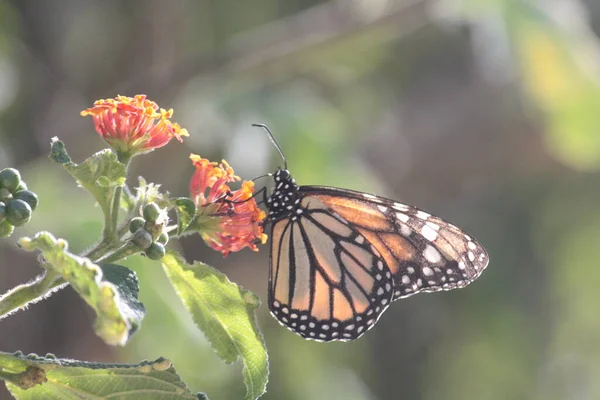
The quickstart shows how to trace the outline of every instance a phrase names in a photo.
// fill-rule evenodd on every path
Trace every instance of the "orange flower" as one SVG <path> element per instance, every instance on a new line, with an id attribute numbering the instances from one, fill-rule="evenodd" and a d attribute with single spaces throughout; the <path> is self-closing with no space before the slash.
<path id="1" fill-rule="evenodd" d="M 196 220 L 196 225 L 206 243 L 214 249 L 221 252 L 225 257 L 231 252 L 238 251 L 248 247 L 254 251 L 258 250 L 257 244 L 266 242 L 267 237 L 263 232 L 261 223 L 267 215 L 258 206 L 252 195 L 254 191 L 254 183 L 250 181 L 244 181 L 239 189 L 232 192 L 227 184 L 240 180 L 224 159 L 219 165 L 197 155 L 191 154 L 190 158 L 196 169 L 190 183 L 191 198 L 195 202 L 198 209 Z"/>
<path id="2" fill-rule="evenodd" d="M 165 110 L 161 108 L 154 102 L 147 99 L 145 95 L 137 95 L 133 98 L 119 95 L 114 99 L 102 99 L 95 102 L 93 107 L 81 111 L 82 116 L 91 115 L 97 131 L 112 148 L 121 156 L 130 157 L 136 154 L 148 152 L 166 145 L 173 137 L 182 142 L 182 136 L 188 136 L 187 130 L 181 128 L 177 123 L 173 123 L 169 120 L 173 114 L 173 110 Z"/>

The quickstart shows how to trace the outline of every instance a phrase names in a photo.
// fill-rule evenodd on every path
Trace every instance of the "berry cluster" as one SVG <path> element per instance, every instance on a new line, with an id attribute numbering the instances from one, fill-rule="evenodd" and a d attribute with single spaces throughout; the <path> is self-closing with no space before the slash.
<path id="1" fill-rule="evenodd" d="M 149 258 L 153 260 L 159 260 L 166 254 L 165 246 L 169 240 L 169 236 L 164 230 L 165 221 L 160 208 L 154 203 L 149 203 L 143 209 L 143 217 L 136 217 L 131 220 L 129 224 L 129 230 L 133 235 L 132 242 L 140 248 L 144 250 L 144 254 Z"/>
<path id="2" fill-rule="evenodd" d="M 32 213 L 38 205 L 38 196 L 33 192 L 27 189 L 27 185 L 22 180 L 18 170 L 11 168 L 5 168 L 0 173 L 0 238 L 5 238 L 10 236 L 13 232 L 15 226 L 21 226 L 27 223 L 31 219 Z"/>

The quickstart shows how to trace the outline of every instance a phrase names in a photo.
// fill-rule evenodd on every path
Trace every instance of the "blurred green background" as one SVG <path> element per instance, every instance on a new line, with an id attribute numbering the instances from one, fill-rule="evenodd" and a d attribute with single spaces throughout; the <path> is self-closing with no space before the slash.
<path id="1" fill-rule="evenodd" d="M 261 131 L 249 126 L 256 121 L 270 125 L 286 153 L 291 170 L 300 184 L 324 184 L 378 193 L 417 206 L 451 221 L 476 236 L 489 251 L 491 263 L 481 278 L 464 290 L 415 296 L 395 303 L 372 331 L 356 342 L 324 344 L 306 341 L 279 326 L 263 305 L 258 316 L 270 354 L 271 378 L 265 399 L 462 399 L 600 399 L 600 265 L 600 44 L 600 3 L 596 1 L 502 0 L 294 0 L 102 1 L 56 0 L 51 2 L 0 0 L 0 167 L 17 166 L 42 202 L 31 223 L 0 244 L 0 293 L 38 274 L 35 256 L 19 251 L 13 244 L 18 237 L 46 229 L 70 241 L 72 249 L 81 250 L 91 246 L 101 230 L 101 214 L 87 194 L 72 183 L 66 173 L 46 158 L 51 137 L 60 136 L 77 162 L 104 146 L 88 119 L 78 115 L 96 99 L 144 93 L 164 107 L 176 109 L 173 119 L 191 132 L 190 139 L 136 159 L 130 181 L 140 174 L 177 195 L 186 195 L 192 168 L 187 158 L 191 151 L 216 161 L 224 157 L 247 180 L 280 166 L 279 156 Z M 136 260 L 127 263 L 140 275 L 142 300 L 149 309 L 141 330 L 125 348 L 108 348 L 92 331 L 93 313 L 69 288 L 0 322 L 0 350 L 32 352 L 93 361 L 131 362 L 168 356 L 192 390 L 207 392 L 212 399 L 241 399 L 244 393 L 240 366 L 222 364 L 187 315 L 156 262 Z M 264 299 L 267 291 L 268 245 L 255 254 L 247 250 L 224 259 L 195 236 L 180 242 L 188 259 L 206 261 Z"/>

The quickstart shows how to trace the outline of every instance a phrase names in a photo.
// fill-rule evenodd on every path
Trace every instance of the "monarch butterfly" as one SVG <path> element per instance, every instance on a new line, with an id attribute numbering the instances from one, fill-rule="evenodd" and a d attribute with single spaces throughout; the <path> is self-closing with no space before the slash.
<path id="1" fill-rule="evenodd" d="M 268 294 L 268 306 L 273 316 L 285 327 L 304 338 L 319 341 L 350 341 L 358 338 L 375 325 L 378 319 L 393 301 L 422 292 L 433 292 L 464 287 L 478 277 L 488 264 L 488 253 L 476 240 L 452 224 L 418 209 L 380 196 L 345 189 L 317 186 L 298 186 L 289 173 L 285 156 L 268 128 L 261 124 L 252 124 L 264 129 L 283 159 L 284 167 L 272 174 L 275 186 L 269 198 L 262 189 L 268 213 L 265 221 L 271 225 L 271 243 Z"/>

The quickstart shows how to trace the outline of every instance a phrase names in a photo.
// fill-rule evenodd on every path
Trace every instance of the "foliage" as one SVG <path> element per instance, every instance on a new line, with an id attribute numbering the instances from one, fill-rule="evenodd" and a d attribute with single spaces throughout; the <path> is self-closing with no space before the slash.
<path id="1" fill-rule="evenodd" d="M 172 116 L 172 110 L 163 114 L 150 112 L 150 118 L 162 118 L 157 124 L 162 124 L 175 132 L 169 137 L 163 129 L 147 124 L 137 125 L 127 99 L 121 96 L 115 101 L 124 107 L 109 108 L 101 113 L 126 113 L 122 118 L 141 131 L 133 134 L 125 145 L 119 142 L 120 134 L 112 124 L 108 142 L 112 148 L 97 152 L 79 165 L 72 161 L 62 141 L 52 138 L 50 158 L 64 168 L 79 186 L 90 193 L 104 214 L 104 229 L 95 246 L 79 254 L 70 251 L 67 240 L 56 238 L 52 233 L 44 231 L 19 239 L 18 244 L 24 250 L 39 253 L 42 274 L 30 282 L 13 288 L 0 297 L 0 320 L 69 285 L 96 312 L 95 331 L 107 344 L 124 346 L 140 328 L 146 309 L 139 299 L 139 283 L 135 272 L 119 263 L 130 257 L 144 254 L 152 260 L 160 260 L 175 290 L 199 327 L 213 344 L 215 352 L 228 364 L 240 358 L 243 364 L 243 379 L 247 389 L 246 400 L 256 399 L 265 392 L 268 373 L 268 362 L 266 348 L 257 324 L 255 312 L 260 303 L 256 295 L 240 288 L 216 270 L 200 262 L 190 265 L 173 249 L 165 257 L 165 245 L 172 239 L 195 232 L 205 234 L 197 220 L 202 214 L 202 221 L 211 227 L 211 243 L 225 254 L 248 247 L 255 248 L 255 234 L 262 235 L 259 219 L 263 217 L 251 196 L 253 186 L 244 183 L 244 194 L 250 196 L 243 206 L 222 212 L 227 197 L 217 196 L 199 203 L 185 197 L 172 198 L 157 185 L 140 178 L 138 187 L 130 189 L 126 184 L 129 163 L 136 154 L 146 154 L 166 144 L 173 137 L 186 136 L 187 132 L 164 118 Z M 17 399 L 44 398 L 77 398 L 176 399 L 207 398 L 203 395 L 193 395 L 182 382 L 169 361 L 164 359 L 132 365 L 99 364 L 29 355 L 0 353 L 0 378 L 5 380 L 12 395 Z M 27 223 L 37 205 L 37 196 L 26 189 L 17 170 L 8 169 L 0 175 L 0 190 L 4 190 L 8 204 L 21 201 L 28 208 Z M 211 191 L 217 180 L 202 180 L 203 187 Z M 221 185 L 218 189 L 235 199 L 236 193 Z M 243 220 L 252 225 L 246 229 L 240 223 L 238 213 L 244 211 Z M 170 210 L 177 216 L 176 224 L 170 225 Z M 203 177 L 205 170 L 197 167 L 196 174 Z M 220 226 L 228 227 L 226 232 L 219 232 Z M 147 108 L 141 108 L 133 112 L 147 112 Z M 118 217 L 123 208 L 126 216 Z M 22 197 L 14 200 L 13 193 Z M 207 160 L 205 166 L 214 166 Z M 193 225 L 193 232 L 186 232 Z"/>

